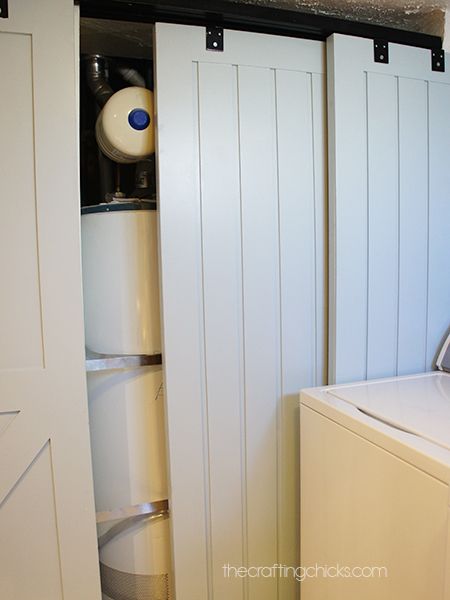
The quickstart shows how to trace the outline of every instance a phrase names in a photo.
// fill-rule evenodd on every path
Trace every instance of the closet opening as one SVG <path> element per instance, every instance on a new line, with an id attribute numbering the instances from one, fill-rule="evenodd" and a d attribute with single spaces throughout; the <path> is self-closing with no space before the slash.
<path id="1" fill-rule="evenodd" d="M 171 565 L 161 340 L 159 291 L 153 78 L 153 25 L 82 17 L 80 24 L 80 165 L 82 256 L 88 399 L 101 583 L 104 600 L 117 600 L 123 597 L 166 600 L 171 597 Z"/>

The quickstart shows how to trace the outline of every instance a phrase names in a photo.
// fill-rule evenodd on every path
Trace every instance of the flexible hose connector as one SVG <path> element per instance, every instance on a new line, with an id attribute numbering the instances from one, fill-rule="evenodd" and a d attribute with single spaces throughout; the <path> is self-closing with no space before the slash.
<path id="1" fill-rule="evenodd" d="M 116 70 L 124 80 L 128 83 L 133 86 L 140 87 L 146 87 L 145 79 L 140 74 L 136 69 L 129 67 L 122 66 L 118 66 Z"/>

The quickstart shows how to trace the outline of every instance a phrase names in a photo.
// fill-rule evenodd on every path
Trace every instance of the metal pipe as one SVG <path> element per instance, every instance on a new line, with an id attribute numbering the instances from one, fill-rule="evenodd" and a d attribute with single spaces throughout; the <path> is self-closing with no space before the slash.
<path id="1" fill-rule="evenodd" d="M 100 55 L 90 55 L 85 57 L 86 65 L 86 74 L 88 85 L 101 109 L 114 93 L 108 82 L 108 76 L 109 76 L 107 59 Z"/>

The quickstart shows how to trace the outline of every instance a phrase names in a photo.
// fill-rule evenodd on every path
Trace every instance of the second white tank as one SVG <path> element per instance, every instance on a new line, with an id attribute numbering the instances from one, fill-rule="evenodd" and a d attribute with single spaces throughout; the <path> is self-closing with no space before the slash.
<path id="1" fill-rule="evenodd" d="M 82 216 L 82 236 L 83 278 L 86 345 L 89 350 L 104 354 L 151 354 L 161 352 L 157 228 L 157 214 L 153 203 L 127 203 L 119 202 L 84 208 Z"/>

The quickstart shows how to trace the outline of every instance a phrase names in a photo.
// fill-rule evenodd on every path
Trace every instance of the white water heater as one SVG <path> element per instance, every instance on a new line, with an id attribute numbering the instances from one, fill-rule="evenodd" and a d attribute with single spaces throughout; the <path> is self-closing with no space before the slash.
<path id="1" fill-rule="evenodd" d="M 144 355 L 160 352 L 159 300 L 156 213 L 154 202 L 119 202 L 82 209 L 82 246 L 86 341 L 89 349 L 101 354 Z M 88 373 L 89 411 L 95 496 L 97 514 L 111 514 L 113 518 L 131 514 L 137 507 L 166 500 L 168 496 L 162 369 L 149 366 Z M 165 517 L 138 519 L 99 547 L 103 600 L 119 600 L 126 598 L 144 600 L 165 600 L 169 599 L 170 549 L 169 520 Z M 111 528 L 122 522 L 119 518 L 99 525 L 99 540 L 106 539 Z"/>
<path id="2" fill-rule="evenodd" d="M 160 316 L 157 245 L 157 223 L 156 202 L 112 202 L 82 209 L 82 243 L 84 306 L 86 347 L 91 351 L 104 354 L 153 354 L 161 351 Z"/>

